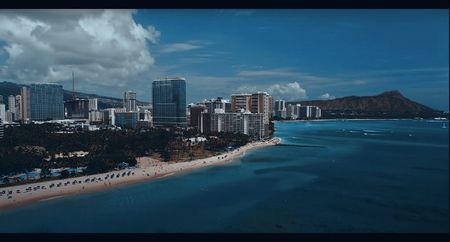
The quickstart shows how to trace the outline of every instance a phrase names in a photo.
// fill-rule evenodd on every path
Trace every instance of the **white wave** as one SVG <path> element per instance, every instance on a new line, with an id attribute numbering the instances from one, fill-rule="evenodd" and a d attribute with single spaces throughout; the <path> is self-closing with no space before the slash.
<path id="1" fill-rule="evenodd" d="M 364 133 L 364 135 L 373 136 L 385 136 L 383 134 L 373 133 Z"/>
<path id="2" fill-rule="evenodd" d="M 381 133 L 386 131 L 374 130 L 365 129 L 362 131 L 369 133 Z"/>

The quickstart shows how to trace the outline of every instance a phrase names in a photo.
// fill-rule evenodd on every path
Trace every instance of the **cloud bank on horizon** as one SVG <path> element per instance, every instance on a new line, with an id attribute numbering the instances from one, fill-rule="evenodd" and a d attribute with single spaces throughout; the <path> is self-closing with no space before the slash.
<path id="1" fill-rule="evenodd" d="M 219 96 L 226 97 L 235 92 L 267 91 L 277 99 L 294 100 L 317 99 L 327 100 L 349 95 L 374 95 L 387 90 L 398 89 L 409 98 L 439 108 L 448 109 L 448 11 L 403 11 L 345 10 L 129 10 L 0 10 L 0 80 L 26 84 L 37 82 L 53 82 L 63 84 L 66 89 L 70 89 L 71 71 L 75 72 L 77 90 L 96 94 L 119 97 L 124 90 L 135 90 L 140 100 L 151 101 L 151 81 L 162 76 L 186 76 L 188 86 L 187 101 L 192 102 Z"/>

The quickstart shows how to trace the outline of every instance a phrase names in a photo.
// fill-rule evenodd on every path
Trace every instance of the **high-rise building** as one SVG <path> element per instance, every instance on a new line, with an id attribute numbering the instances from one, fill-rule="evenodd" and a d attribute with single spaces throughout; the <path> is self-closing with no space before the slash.
<path id="1" fill-rule="evenodd" d="M 51 120 L 64 119 L 64 111 L 63 90 L 61 85 L 53 84 L 31 84 L 30 87 L 30 101 L 31 119 L 39 121 Z"/>
<path id="2" fill-rule="evenodd" d="M 269 119 L 273 117 L 273 97 L 269 95 L 269 108 L 268 106 L 269 110 Z"/>
<path id="3" fill-rule="evenodd" d="M 15 99 L 16 103 L 16 107 L 15 120 L 21 120 L 22 118 L 22 112 L 23 108 L 22 103 L 22 99 L 21 95 L 16 95 Z"/>
<path id="4" fill-rule="evenodd" d="M 127 112 L 116 112 L 114 113 L 115 117 L 115 125 L 120 127 L 122 128 L 133 129 L 137 127 L 138 119 L 138 113 L 137 111 L 133 112 L 129 112 L 125 111 Z"/>
<path id="5" fill-rule="evenodd" d="M 312 106 L 300 106 L 299 108 L 298 117 L 301 118 L 311 118 L 311 114 Z"/>
<path id="6" fill-rule="evenodd" d="M 4 131 L 3 120 L 0 119 L 0 139 L 3 139 L 4 135 Z"/>
<path id="7" fill-rule="evenodd" d="M 310 114 L 310 118 L 321 118 L 321 110 L 320 108 L 316 106 L 312 106 L 311 109 Z"/>
<path id="8" fill-rule="evenodd" d="M 285 100 L 276 100 L 275 103 L 275 116 L 281 118 L 286 118 L 286 109 Z"/>
<path id="9" fill-rule="evenodd" d="M 296 105 L 290 104 L 289 103 L 286 107 L 286 117 L 292 119 L 296 119 L 295 112 L 294 114 Z"/>
<path id="10" fill-rule="evenodd" d="M 199 128 L 200 126 L 201 118 L 201 114 L 205 109 L 206 111 L 206 106 L 202 104 L 194 104 L 189 106 L 190 113 L 190 117 L 189 124 L 190 126 Z"/>
<path id="11" fill-rule="evenodd" d="M 152 114 L 152 105 L 146 105 L 142 106 L 138 106 L 138 125 L 136 126 L 144 128 L 152 127 L 153 123 Z"/>
<path id="12" fill-rule="evenodd" d="M 321 110 L 319 107 L 315 106 L 299 106 L 298 110 L 298 117 L 301 118 L 321 118 Z M 297 105 L 299 105 L 298 103 Z"/>
<path id="13" fill-rule="evenodd" d="M 98 110 L 98 99 L 96 98 L 91 98 L 93 99 L 88 99 L 89 101 L 89 111 L 94 110 Z"/>
<path id="14" fill-rule="evenodd" d="M 252 95 L 250 94 L 232 94 L 231 97 L 231 112 L 236 112 L 242 110 L 240 109 L 244 109 L 244 111 L 251 111 L 252 99 Z"/>
<path id="15" fill-rule="evenodd" d="M 103 119 L 104 116 L 102 111 L 96 110 L 90 110 L 89 113 L 89 123 L 92 124 L 98 124 L 103 123 L 104 120 Z"/>
<path id="16" fill-rule="evenodd" d="M 64 103 L 65 112 L 66 114 L 66 118 L 71 119 L 88 119 L 89 117 L 89 100 L 85 99 L 75 99 L 73 100 L 69 100 Z"/>
<path id="17" fill-rule="evenodd" d="M 252 113 L 248 112 L 215 113 L 211 114 L 211 132 L 220 132 L 239 133 L 248 135 L 253 138 L 257 139 L 261 139 L 264 135 L 264 123 L 263 125 L 264 113 Z"/>
<path id="18" fill-rule="evenodd" d="M 27 87 L 22 87 L 21 90 L 21 120 L 24 122 L 29 122 L 31 119 L 31 113 L 30 108 L 31 110 L 30 101 L 30 89 Z"/>
<path id="19" fill-rule="evenodd" d="M 302 112 L 306 118 L 307 110 L 306 106 L 302 106 L 301 104 L 288 104 L 287 107 L 287 112 L 286 117 L 292 119 L 293 119 L 301 118 Z"/>
<path id="20" fill-rule="evenodd" d="M 2 123 L 5 123 L 6 121 L 6 105 L 4 104 L 0 104 L 0 121 L 1 119 Z"/>
<path id="21" fill-rule="evenodd" d="M 294 111 L 294 114 L 296 115 L 296 119 L 297 118 L 300 116 L 301 110 L 302 105 L 300 104 L 296 104 Z"/>
<path id="22" fill-rule="evenodd" d="M 223 97 L 216 97 L 218 98 L 209 99 L 211 100 L 204 101 L 204 104 L 208 110 L 209 113 L 215 113 L 217 109 L 218 110 L 223 110 L 225 111 L 225 108 L 226 104 L 222 98 Z M 222 111 L 218 111 L 220 112 Z"/>
<path id="23" fill-rule="evenodd" d="M 142 106 L 138 106 L 139 118 L 137 118 L 141 121 L 148 121 L 153 122 L 153 117 L 152 115 L 153 109 L 151 105 L 144 105 Z"/>
<path id="24" fill-rule="evenodd" d="M 269 126 L 272 110 L 272 97 L 266 92 L 258 92 L 253 94 L 252 93 L 251 112 L 254 113 L 263 113 L 264 115 L 264 135 L 268 134 L 269 130 Z"/>
<path id="25" fill-rule="evenodd" d="M 136 93 L 131 91 L 126 91 L 128 92 L 124 92 L 123 105 L 127 112 L 133 112 L 137 111 L 136 98 Z"/>
<path id="26" fill-rule="evenodd" d="M 152 122 L 152 105 L 145 105 L 143 106 L 138 106 L 139 114 L 139 121 L 145 121 Z"/>
<path id="27" fill-rule="evenodd" d="M 200 118 L 199 125 L 199 129 L 201 133 L 210 133 L 211 131 L 211 113 L 208 113 L 208 110 L 206 109 L 201 113 Z"/>
<path id="28" fill-rule="evenodd" d="M 16 100 L 14 95 L 10 95 L 8 98 L 8 111 L 9 111 L 14 114 L 16 113 Z"/>
<path id="29" fill-rule="evenodd" d="M 14 113 L 8 110 L 7 112 L 6 110 L 6 122 L 10 123 L 14 122 Z"/>
<path id="30" fill-rule="evenodd" d="M 225 107 L 225 112 L 232 112 L 231 110 L 232 104 L 231 106 L 231 102 L 227 101 L 224 101 Z"/>
<path id="31" fill-rule="evenodd" d="M 115 126 L 115 113 L 116 109 L 112 108 L 110 108 L 108 109 L 102 110 L 103 114 L 103 122 L 106 124 Z"/>
<path id="32" fill-rule="evenodd" d="M 153 117 L 153 122 L 155 126 L 183 126 L 183 127 L 187 125 L 186 114 L 186 79 L 177 77 L 175 78 L 164 78 L 159 80 L 153 81 L 152 85 Z"/>
<path id="33" fill-rule="evenodd" d="M 253 113 L 263 113 L 267 115 L 267 119 L 269 118 L 269 114 L 272 110 L 271 109 L 272 105 L 271 104 L 271 97 L 268 93 L 264 92 L 260 92 L 252 94 L 251 111 Z"/>

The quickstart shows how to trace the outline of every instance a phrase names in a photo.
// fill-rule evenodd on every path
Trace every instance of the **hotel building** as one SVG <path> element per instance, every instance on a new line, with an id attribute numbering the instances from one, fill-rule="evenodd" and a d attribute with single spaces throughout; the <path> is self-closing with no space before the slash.
<path id="1" fill-rule="evenodd" d="M 217 112 L 212 114 L 211 115 L 211 124 L 210 128 L 211 132 L 221 132 L 240 133 L 248 135 L 255 139 L 260 139 L 265 136 L 264 125 L 263 121 L 264 119 L 264 114 L 260 113 L 240 112 L 228 113 L 224 113 Z"/>
<path id="2" fill-rule="evenodd" d="M 137 111 L 136 98 L 136 93 L 131 91 L 126 91 L 128 92 L 124 92 L 123 105 L 127 112 L 133 112 Z"/>
<path id="3" fill-rule="evenodd" d="M 264 128 L 264 136 L 268 135 L 269 129 L 270 118 L 272 117 L 273 108 L 272 104 L 273 100 L 271 96 L 266 92 L 260 92 L 252 94 L 251 111 L 253 113 L 260 113 L 264 114 L 264 120 L 263 118 Z"/>
<path id="4" fill-rule="evenodd" d="M 179 126 L 184 127 L 187 125 L 186 112 L 186 81 L 184 78 L 176 77 L 174 78 L 165 78 L 155 81 L 153 81 L 152 86 L 153 122 L 155 126 L 164 126 L 162 127 Z"/>
<path id="5" fill-rule="evenodd" d="M 251 111 L 252 99 L 252 95 L 250 94 L 235 94 L 231 95 L 231 112 L 236 112 L 242 110 L 240 109 L 244 109 L 244 111 Z"/>
<path id="6" fill-rule="evenodd" d="M 39 121 L 54 120 L 64 119 L 64 111 L 63 90 L 61 85 L 53 84 L 30 84 L 30 101 L 31 119 Z"/>
<path id="7" fill-rule="evenodd" d="M 286 118 L 286 112 L 287 112 L 285 104 L 285 100 L 276 100 L 275 103 L 275 107 L 274 116 L 281 118 Z"/>
<path id="8" fill-rule="evenodd" d="M 30 89 L 27 87 L 22 87 L 21 90 L 21 120 L 24 122 L 29 122 L 31 119 L 31 113 L 30 108 L 31 110 L 30 101 Z"/>

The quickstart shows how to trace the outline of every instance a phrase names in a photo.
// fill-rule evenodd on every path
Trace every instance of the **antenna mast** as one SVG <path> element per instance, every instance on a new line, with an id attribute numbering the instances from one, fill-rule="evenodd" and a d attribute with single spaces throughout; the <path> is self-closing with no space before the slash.
<path id="1" fill-rule="evenodd" d="M 73 100 L 77 99 L 76 98 L 75 91 L 75 84 L 74 77 L 74 73 L 72 70 L 72 77 L 73 91 Z"/>

